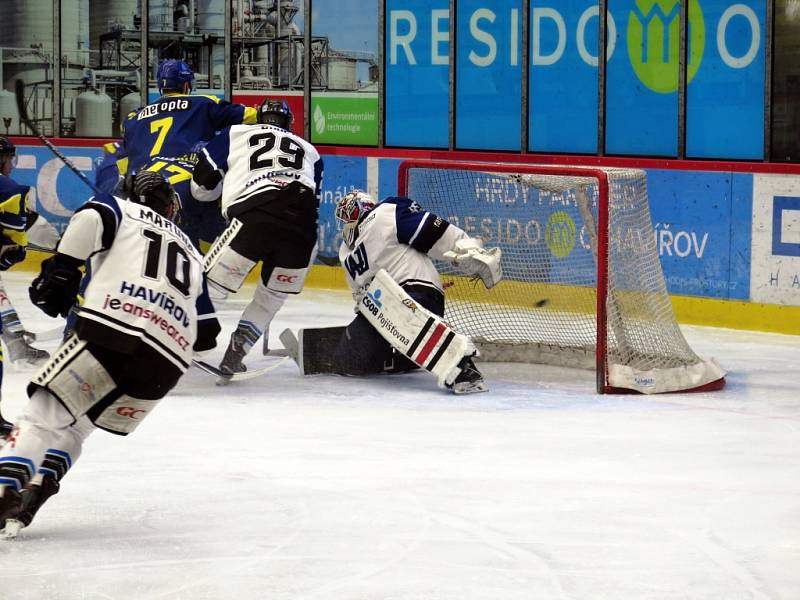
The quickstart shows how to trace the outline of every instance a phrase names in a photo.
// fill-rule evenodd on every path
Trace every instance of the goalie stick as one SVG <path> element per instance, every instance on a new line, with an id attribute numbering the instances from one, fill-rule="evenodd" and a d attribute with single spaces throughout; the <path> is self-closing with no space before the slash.
<path id="1" fill-rule="evenodd" d="M 103 193 L 88 179 L 85 174 L 81 171 L 57 148 L 40 132 L 30 118 L 28 114 L 24 96 L 24 83 L 21 79 L 17 79 L 15 83 L 15 92 L 16 100 L 21 122 L 30 129 L 33 134 L 80 179 L 97 194 Z"/>

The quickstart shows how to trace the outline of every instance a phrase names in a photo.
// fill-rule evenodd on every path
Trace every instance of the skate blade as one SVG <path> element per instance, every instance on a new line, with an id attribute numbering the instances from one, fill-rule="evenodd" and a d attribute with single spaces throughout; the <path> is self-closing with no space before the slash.
<path id="1" fill-rule="evenodd" d="M 23 523 L 16 519 L 7 519 L 5 526 L 0 532 L 0 539 L 9 540 L 13 540 L 17 537 L 19 533 L 24 527 Z"/>
<path id="2" fill-rule="evenodd" d="M 488 385 L 483 381 L 476 382 L 463 382 L 455 384 L 452 389 L 455 394 L 460 395 L 485 392 L 489 391 Z"/>

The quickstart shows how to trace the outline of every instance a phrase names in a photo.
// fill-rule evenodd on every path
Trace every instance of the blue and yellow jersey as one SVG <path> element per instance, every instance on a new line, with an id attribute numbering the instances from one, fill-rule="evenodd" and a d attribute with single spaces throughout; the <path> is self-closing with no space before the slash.
<path id="1" fill-rule="evenodd" d="M 96 167 L 95 176 L 95 184 L 98 189 L 109 194 L 113 194 L 118 189 L 118 185 L 127 172 L 127 162 L 128 164 L 127 152 L 123 144 L 119 142 L 110 142 L 103 145 L 104 154 L 101 163 Z"/>
<path id="2" fill-rule="evenodd" d="M 256 109 L 228 102 L 212 96 L 201 95 L 167 94 L 155 102 L 129 115 L 124 124 L 124 144 L 128 154 L 128 170 L 137 171 L 155 156 L 180 156 L 189 154 L 197 143 L 210 140 L 216 132 L 232 125 L 256 123 Z"/>
<path id="3" fill-rule="evenodd" d="M 27 228 L 28 202 L 30 187 L 19 184 L 9 177 L 0 174 L 0 246 L 18 245 L 24 249 L 27 245 Z"/>

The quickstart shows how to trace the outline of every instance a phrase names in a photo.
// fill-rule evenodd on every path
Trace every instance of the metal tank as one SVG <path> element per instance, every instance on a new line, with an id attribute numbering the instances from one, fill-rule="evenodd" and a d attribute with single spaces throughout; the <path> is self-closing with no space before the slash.
<path id="1" fill-rule="evenodd" d="M 355 90 L 357 87 L 357 78 L 356 74 L 357 68 L 357 62 L 353 59 L 342 57 L 330 56 L 328 60 L 328 85 L 329 89 L 338 90 Z"/>
<path id="2" fill-rule="evenodd" d="M 75 132 L 78 137 L 112 137 L 112 98 L 101 92 L 87 91 L 80 94 L 75 100 L 75 111 L 76 121 Z"/>
<path id="3" fill-rule="evenodd" d="M 148 20 L 150 31 L 174 31 L 173 20 L 173 16 L 175 5 L 174 0 L 149 0 L 149 13 Z"/>
<path id="4" fill-rule="evenodd" d="M 118 29 L 134 30 L 134 17 L 141 14 L 141 0 L 91 0 L 90 11 L 89 29 L 91 48 L 95 50 L 100 50 L 100 35 Z"/>
<path id="5" fill-rule="evenodd" d="M 198 33 L 207 33 L 219 36 L 222 43 L 225 21 L 224 16 L 224 0 L 196 0 L 196 29 Z M 211 47 L 210 66 L 208 55 L 205 51 L 201 53 L 200 65 L 198 71 L 206 74 L 211 72 L 213 80 L 208 83 L 212 87 L 222 86 L 224 82 L 225 71 L 224 66 L 224 46 L 220 43 Z"/>
<path id="6" fill-rule="evenodd" d="M 141 96 L 139 92 L 131 92 L 121 97 L 119 104 L 119 122 L 122 123 L 130 112 L 134 111 L 141 107 Z"/>

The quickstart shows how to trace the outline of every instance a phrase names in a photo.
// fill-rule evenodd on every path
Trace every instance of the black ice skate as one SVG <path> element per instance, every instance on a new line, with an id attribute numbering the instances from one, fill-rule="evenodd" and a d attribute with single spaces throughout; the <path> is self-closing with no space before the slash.
<path id="1" fill-rule="evenodd" d="M 21 328 L 13 331 L 3 331 L 2 338 L 6 344 L 8 351 L 8 356 L 10 361 L 15 363 L 19 362 L 33 366 L 39 365 L 46 361 L 50 356 L 48 352 L 31 346 L 24 338 L 24 332 Z"/>
<path id="2" fill-rule="evenodd" d="M 245 348 L 246 336 L 237 330 L 232 333 L 230 341 L 219 367 L 223 374 L 229 376 L 238 373 L 244 372 L 248 369 L 242 362 L 247 353 Z M 226 378 L 218 381 L 218 385 L 226 385 L 230 380 Z"/>
<path id="3" fill-rule="evenodd" d="M 475 365 L 471 357 L 465 357 L 459 362 L 458 367 L 462 370 L 455 379 L 452 385 L 446 386 L 456 394 L 466 394 L 483 392 L 488 391 L 489 388 L 483 379 L 482 375 Z"/>
<path id="4" fill-rule="evenodd" d="M 16 537 L 21 527 L 18 518 L 22 502 L 20 493 L 8 486 L 5 487 L 0 498 L 0 539 L 12 539 Z"/>
<path id="5" fill-rule="evenodd" d="M 23 527 L 28 527 L 33 520 L 37 512 L 48 499 L 59 492 L 60 484 L 53 475 L 45 475 L 42 480 L 41 484 L 29 483 L 23 490 L 21 494 L 21 504 L 17 518 Z"/>

